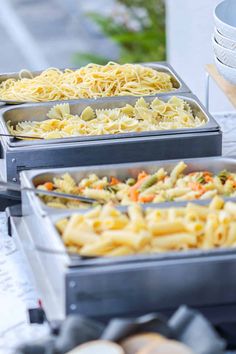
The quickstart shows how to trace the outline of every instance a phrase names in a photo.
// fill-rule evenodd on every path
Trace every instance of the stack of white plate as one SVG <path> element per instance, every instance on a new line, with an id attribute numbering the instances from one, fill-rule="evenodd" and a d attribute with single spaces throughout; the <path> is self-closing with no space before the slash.
<path id="1" fill-rule="evenodd" d="M 212 39 L 215 56 L 215 62 L 218 70 L 225 79 L 236 85 L 236 0 L 225 0 L 216 7 L 214 14 L 214 18 L 215 26 L 214 35 Z"/>

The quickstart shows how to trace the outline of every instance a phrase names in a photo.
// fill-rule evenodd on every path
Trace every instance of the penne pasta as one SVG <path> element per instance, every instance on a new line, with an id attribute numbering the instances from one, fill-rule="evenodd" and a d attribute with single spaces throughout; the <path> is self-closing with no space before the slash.
<path id="1" fill-rule="evenodd" d="M 197 236 L 193 234 L 182 232 L 184 233 L 174 233 L 170 235 L 166 235 L 161 237 L 157 237 L 153 239 L 151 243 L 154 247 L 176 250 L 181 249 L 181 245 L 188 245 L 194 247 L 198 246 L 197 245 Z"/>
<path id="2" fill-rule="evenodd" d="M 104 256 L 113 249 L 114 249 L 112 240 L 106 239 L 104 240 L 100 240 L 90 244 L 86 245 L 81 248 L 79 253 L 80 253 L 81 256 Z"/>
<path id="3" fill-rule="evenodd" d="M 144 210 L 137 204 L 128 207 L 128 211 L 125 213 L 120 211 L 113 206 L 109 205 L 95 208 L 86 213 L 80 214 L 74 214 L 68 219 L 66 218 L 59 220 L 56 226 L 68 250 L 72 250 L 83 256 L 123 256 L 131 254 L 145 254 L 196 249 L 209 249 L 223 247 L 236 247 L 236 213 L 234 212 L 236 203 L 230 202 L 225 203 L 219 197 L 215 197 L 209 205 L 203 206 L 191 203 L 184 207 L 168 208 L 159 209 L 156 207 Z"/>
<path id="4" fill-rule="evenodd" d="M 155 237 L 156 236 L 166 234 L 174 233 L 178 232 L 182 232 L 186 231 L 186 228 L 183 222 L 179 221 L 175 221 L 171 222 L 166 221 L 158 222 L 150 221 L 148 225 L 149 228 Z"/>
<path id="5" fill-rule="evenodd" d="M 224 205 L 224 200 L 218 196 L 215 196 L 214 199 L 212 199 L 211 203 L 209 205 L 209 209 L 217 210 L 217 209 L 221 210 Z"/>
<path id="6" fill-rule="evenodd" d="M 198 236 L 202 234 L 204 231 L 204 224 L 201 222 L 187 222 L 185 227 L 188 232 L 193 233 Z"/>
<path id="7" fill-rule="evenodd" d="M 221 246 L 221 247 L 226 244 L 227 240 L 227 226 L 224 224 L 220 224 L 214 232 L 213 237 L 214 246 Z"/>
<path id="8" fill-rule="evenodd" d="M 231 222 L 233 223 L 230 223 L 228 232 L 227 239 L 225 243 L 225 247 L 236 246 L 236 222 Z"/>
<path id="9" fill-rule="evenodd" d="M 229 213 L 233 215 L 236 215 L 236 203 L 231 202 L 227 202 L 225 205 L 224 209 Z"/>
<path id="10" fill-rule="evenodd" d="M 121 230 L 117 231 L 105 231 L 103 234 L 103 238 L 106 239 L 112 240 L 113 243 L 117 245 L 122 245 L 129 246 L 137 250 L 141 248 L 147 244 L 149 242 L 150 238 L 150 234 L 147 232 L 143 232 L 137 233 L 126 230 Z"/>
<path id="11" fill-rule="evenodd" d="M 190 202 L 187 206 L 187 211 L 194 212 L 198 215 L 198 217 L 202 219 L 206 219 L 208 212 L 208 207 L 203 206 L 191 203 Z"/>
<path id="12" fill-rule="evenodd" d="M 203 243 L 202 248 L 205 249 L 209 249 L 214 247 L 214 233 L 216 230 L 218 225 L 217 222 L 214 217 L 208 217 L 207 220 L 205 228 Z"/>
<path id="13" fill-rule="evenodd" d="M 110 257 L 117 256 L 121 256 L 130 255 L 135 253 L 133 249 L 129 247 L 125 246 L 119 246 L 121 247 L 117 247 L 110 251 L 106 253 L 106 256 Z"/>

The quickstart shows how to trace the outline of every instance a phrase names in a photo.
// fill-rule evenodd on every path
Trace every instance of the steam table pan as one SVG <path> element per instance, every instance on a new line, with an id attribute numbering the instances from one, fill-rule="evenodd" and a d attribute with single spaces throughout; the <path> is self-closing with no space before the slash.
<path id="1" fill-rule="evenodd" d="M 130 177 L 136 178 L 140 172 L 144 170 L 151 174 L 157 171 L 158 168 L 163 167 L 167 172 L 171 172 L 180 160 L 169 160 L 165 161 L 154 161 L 134 163 L 124 164 L 117 164 L 97 166 L 71 167 L 73 168 L 32 170 L 28 171 L 24 171 L 20 173 L 21 185 L 24 187 L 35 187 L 40 184 L 44 184 L 45 182 L 52 181 L 54 177 L 59 177 L 68 172 L 78 183 L 82 179 L 93 173 L 97 174 L 100 177 L 108 176 L 108 177 L 112 176 L 122 180 L 126 179 Z M 184 159 L 184 161 L 188 166 L 186 170 L 187 173 L 203 170 L 204 171 L 208 170 L 216 174 L 224 169 L 232 172 L 236 172 L 236 160 L 222 157 L 212 157 L 210 158 L 206 158 Z M 22 197 L 22 209 L 24 215 L 29 215 L 33 218 L 42 215 L 64 212 L 64 209 L 48 207 L 38 196 L 30 192 L 23 192 Z"/>
<path id="2" fill-rule="evenodd" d="M 171 80 L 174 87 L 174 91 L 170 91 L 166 93 L 174 92 L 177 94 L 177 93 L 181 93 L 190 92 L 190 90 L 187 86 L 174 70 L 171 66 L 171 65 L 165 62 L 151 62 L 147 63 L 140 63 L 140 64 L 161 72 L 167 73 L 171 76 Z M 6 73 L 0 74 L 0 84 L 8 79 L 19 79 L 19 72 L 14 72 L 12 73 Z M 23 102 L 15 100 L 1 100 L 0 98 L 0 103 L 10 105 L 15 104 L 30 103 L 28 102 Z M 31 72 L 32 77 L 34 77 L 42 73 L 42 71 L 35 71 Z M 72 70 L 76 70 L 76 68 L 72 68 Z M 28 77 L 27 75 L 23 77 Z M 60 70 L 64 70 L 66 69 L 62 69 Z"/>
<path id="3" fill-rule="evenodd" d="M 169 130 L 162 131 L 158 130 L 149 132 L 131 133 L 112 135 L 110 134 L 106 135 L 45 140 L 31 141 L 13 141 L 6 137 L 1 137 L 2 144 L 3 174 L 8 181 L 18 181 L 18 173 L 23 170 L 53 167 L 66 167 L 131 162 L 197 157 L 212 156 L 222 155 L 222 134 L 219 126 L 216 122 L 204 108 L 196 97 L 191 94 L 179 94 L 177 97 L 184 99 L 191 107 L 194 113 L 206 121 L 206 124 L 197 128 Z M 6 122 L 9 120 L 17 122 L 29 119 L 42 120 L 48 111 L 54 104 L 54 102 L 37 105 L 25 105 L 3 110 L 0 119 L 0 128 L 3 133 L 9 133 L 7 129 Z M 126 104 L 135 104 L 137 97 L 117 97 L 112 99 L 86 100 L 83 103 L 76 101 L 71 102 L 71 109 L 72 113 L 79 113 L 88 105 L 95 109 L 100 108 L 112 108 L 124 106 Z M 165 102 L 173 95 L 165 95 L 161 97 Z M 149 96 L 145 99 L 149 102 L 153 100 L 153 97 Z"/>
<path id="4" fill-rule="evenodd" d="M 163 254 L 134 255 L 121 257 L 84 259 L 79 256 L 71 256 L 67 253 L 59 235 L 54 225 L 59 219 L 71 215 L 74 211 L 67 211 L 63 214 L 53 214 L 42 217 L 35 223 L 30 222 L 30 217 L 16 217 L 10 214 L 11 233 L 26 256 L 30 264 L 43 306 L 50 320 L 64 319 L 67 314 L 78 313 L 87 316 L 103 319 L 112 317 L 135 316 L 158 310 L 167 313 L 172 311 L 182 304 L 186 304 L 192 307 L 208 310 L 214 318 L 213 309 L 218 309 L 224 307 L 224 312 L 214 321 L 220 321 L 235 317 L 236 299 L 236 285 L 235 281 L 236 263 L 236 249 L 197 250 L 174 252 Z M 163 204 L 157 207 L 167 206 Z M 175 203 L 171 205 L 177 207 Z M 231 307 L 231 312 L 227 311 Z"/>
<path id="5" fill-rule="evenodd" d="M 115 258 L 104 258 L 84 259 L 79 256 L 68 254 L 54 225 L 56 221 L 71 214 L 85 211 L 51 209 L 42 204 L 37 197 L 28 192 L 23 194 L 22 205 L 23 216 L 18 217 L 10 216 L 12 233 L 19 242 L 29 261 L 47 313 L 52 318 L 63 318 L 70 313 L 78 313 L 99 318 L 115 316 L 130 316 L 158 310 L 169 312 L 184 303 L 198 308 L 205 309 L 214 317 L 215 313 L 212 309 L 225 307 L 220 316 L 228 319 L 236 313 L 226 310 L 232 307 L 236 307 L 236 285 L 234 279 L 236 268 L 236 249 L 222 249 L 207 251 L 198 250 L 157 255 L 138 255 Z M 122 177 L 132 174 L 136 176 L 139 171 L 143 169 L 152 172 L 162 165 L 167 171 L 172 169 L 178 161 L 155 161 L 150 163 L 113 165 L 112 166 L 71 168 L 66 171 L 79 180 L 90 172 L 94 172 L 101 176 L 107 174 Z M 221 158 L 202 158 L 185 160 L 189 167 L 188 172 L 205 169 L 215 172 L 224 169 L 236 172 L 236 160 Z M 54 176 L 61 175 L 65 170 L 50 170 L 48 171 L 26 171 L 21 174 L 22 185 L 27 186 L 43 182 Z M 145 205 L 149 207 L 183 206 L 187 202 L 177 202 Z M 231 197 L 227 200 L 236 200 Z"/>

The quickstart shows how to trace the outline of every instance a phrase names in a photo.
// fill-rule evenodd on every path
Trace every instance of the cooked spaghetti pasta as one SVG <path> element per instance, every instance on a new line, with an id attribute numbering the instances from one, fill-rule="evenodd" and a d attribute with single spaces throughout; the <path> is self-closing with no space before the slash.
<path id="1" fill-rule="evenodd" d="M 137 64 L 126 64 L 122 65 L 112 62 L 105 65 L 89 64 L 76 70 L 66 69 L 64 71 L 54 68 L 50 68 L 35 77 L 29 72 L 27 77 L 25 77 L 26 72 L 19 75 L 19 79 L 10 78 L 0 84 L 0 100 L 12 100 L 22 102 L 39 102 L 85 98 L 91 98 L 111 96 L 122 96 L 127 95 L 138 96 L 149 95 L 164 92 L 173 91 L 174 89 L 171 76 L 164 72 L 158 71 L 146 66 Z"/>
<path id="2" fill-rule="evenodd" d="M 68 103 L 56 105 L 47 113 L 48 119 L 41 121 L 27 121 L 19 122 L 15 127 L 9 120 L 8 125 L 9 131 L 14 135 L 32 136 L 47 139 L 70 137 L 125 133 L 130 132 L 136 132 L 172 129 L 182 129 L 195 128 L 205 124 L 206 121 L 193 114 L 190 107 L 186 101 L 174 96 L 166 102 L 156 98 L 149 104 L 143 98 L 139 98 L 134 106 L 128 104 L 120 108 L 106 109 L 97 109 L 93 110 L 90 106 L 86 107 L 79 115 L 72 115 L 70 112 L 70 107 Z"/>
<path id="3" fill-rule="evenodd" d="M 236 204 L 231 202 L 228 203 L 221 200 L 221 209 L 214 207 L 220 203 L 214 199 L 209 206 L 197 206 L 190 204 L 184 207 L 160 209 L 154 208 L 143 210 L 140 205 L 134 204 L 128 207 L 127 213 L 122 213 L 110 205 L 100 206 L 89 212 L 81 214 L 73 214 L 71 217 L 57 221 L 56 226 L 64 242 L 68 249 L 83 256 L 122 256 L 131 254 L 146 253 L 160 253 L 174 251 L 201 249 L 208 249 L 224 247 L 236 247 L 236 213 L 230 212 L 236 208 Z M 195 221 L 190 222 L 190 214 L 195 216 Z M 176 215 L 175 219 L 171 219 L 174 212 Z"/>

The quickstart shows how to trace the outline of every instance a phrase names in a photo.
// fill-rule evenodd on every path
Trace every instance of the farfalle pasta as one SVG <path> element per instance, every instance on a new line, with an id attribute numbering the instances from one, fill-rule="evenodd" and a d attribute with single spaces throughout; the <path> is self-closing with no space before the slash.
<path id="1" fill-rule="evenodd" d="M 84 136 L 115 134 L 173 129 L 182 129 L 195 128 L 203 125 L 207 122 L 198 116 L 194 115 L 189 105 L 183 99 L 173 96 L 166 102 L 156 97 L 151 103 L 146 102 L 144 98 L 139 98 L 134 106 L 127 104 L 121 108 L 105 109 L 93 109 L 89 106 L 84 109 L 80 114 L 76 115 L 70 114 L 70 107 L 68 103 L 56 105 L 49 111 L 47 115 L 48 119 L 41 121 L 26 121 L 20 122 L 15 126 L 8 120 L 8 127 L 11 134 L 16 135 L 32 136 L 47 139 Z"/>

